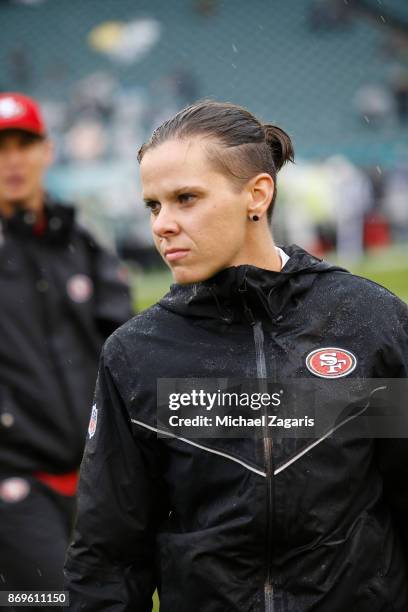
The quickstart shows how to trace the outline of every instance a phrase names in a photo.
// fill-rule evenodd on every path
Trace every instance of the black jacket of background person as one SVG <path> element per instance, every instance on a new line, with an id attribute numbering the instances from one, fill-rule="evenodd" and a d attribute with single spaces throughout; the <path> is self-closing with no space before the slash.
<path id="1" fill-rule="evenodd" d="M 47 201 L 45 223 L 40 228 L 31 213 L 20 212 L 10 219 L 1 219 L 2 235 L 0 244 L 0 474 L 22 474 L 38 471 L 58 474 L 75 470 L 81 461 L 100 351 L 106 337 L 131 316 L 128 286 L 121 280 L 117 259 L 97 245 L 90 235 L 76 224 L 72 208 Z"/>
<path id="2" fill-rule="evenodd" d="M 291 257 L 280 274 L 247 266 L 226 269 L 205 283 L 174 287 L 161 301 L 117 330 L 104 346 L 96 394 L 97 421 L 95 433 L 88 439 L 81 469 L 78 522 L 66 564 L 66 585 L 70 592 L 71 610 L 86 612 L 150 612 L 152 591 L 158 586 L 162 612 L 348 612 L 406 612 L 408 608 L 408 440 L 357 438 L 345 428 L 343 436 L 328 436 L 311 447 L 311 439 L 275 438 L 268 461 L 263 439 L 181 439 L 156 435 L 156 379 L 161 378 L 197 378 L 314 377 L 305 366 L 306 356 L 315 349 L 334 346 L 354 352 L 358 364 L 349 377 L 407 377 L 408 365 L 408 314 L 406 305 L 384 288 L 318 260 L 297 247 L 283 247 Z"/>

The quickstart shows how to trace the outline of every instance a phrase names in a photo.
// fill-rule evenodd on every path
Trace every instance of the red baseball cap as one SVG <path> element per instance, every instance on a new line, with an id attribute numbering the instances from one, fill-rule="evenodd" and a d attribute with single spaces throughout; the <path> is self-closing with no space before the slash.
<path id="1" fill-rule="evenodd" d="M 8 92 L 0 94 L 0 131 L 17 129 L 28 132 L 42 137 L 46 137 L 46 130 L 39 106 L 32 98 L 18 93 Z"/>

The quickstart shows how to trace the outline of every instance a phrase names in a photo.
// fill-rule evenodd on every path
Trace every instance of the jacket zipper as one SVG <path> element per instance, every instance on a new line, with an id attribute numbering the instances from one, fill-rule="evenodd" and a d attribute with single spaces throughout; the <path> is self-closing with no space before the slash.
<path id="1" fill-rule="evenodd" d="M 263 444 L 267 491 L 267 521 L 266 536 L 267 540 L 266 557 L 266 576 L 264 586 L 264 596 L 265 612 L 274 612 L 274 592 L 272 578 L 272 548 L 271 544 L 272 536 L 273 487 L 273 459 L 272 450 L 273 444 L 266 425 L 265 424 L 264 431 Z M 247 303 L 245 298 L 246 288 L 245 282 L 240 292 L 246 318 L 252 327 L 255 347 L 257 378 L 265 381 L 267 377 L 267 372 L 264 349 L 264 336 L 262 322 L 255 319 L 252 312 Z M 263 383 L 260 390 L 267 390 L 265 383 Z"/>
<path id="2" fill-rule="evenodd" d="M 272 549 L 271 545 L 272 535 L 273 486 L 273 462 L 272 454 L 273 442 L 265 425 L 265 434 L 263 438 L 264 454 L 266 476 L 267 492 L 267 525 L 266 540 L 267 544 L 266 557 L 267 572 L 264 587 L 265 612 L 273 612 L 274 608 L 273 595 L 272 568 Z M 256 321 L 254 319 L 252 323 L 256 355 L 257 378 L 261 379 L 267 379 L 267 374 L 264 349 L 264 335 L 261 321 Z M 260 391 L 266 391 L 266 388 Z"/>

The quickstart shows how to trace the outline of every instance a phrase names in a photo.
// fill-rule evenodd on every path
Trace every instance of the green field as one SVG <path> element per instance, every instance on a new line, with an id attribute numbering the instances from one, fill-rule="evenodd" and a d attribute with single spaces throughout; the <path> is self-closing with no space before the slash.
<path id="1" fill-rule="evenodd" d="M 379 251 L 368 255 L 356 265 L 349 266 L 344 262 L 337 262 L 356 274 L 370 279 L 386 287 L 408 303 L 408 248 L 395 247 L 386 251 Z M 138 310 L 142 310 L 154 303 L 167 291 L 172 281 L 170 272 L 163 271 L 144 275 L 140 274 L 132 274 L 135 296 L 135 302 Z M 153 612 L 159 612 L 159 604 L 157 594 L 155 594 Z M 335 262 L 335 258 L 327 257 L 329 261 Z"/>
<path id="2" fill-rule="evenodd" d="M 356 266 L 352 267 L 352 272 L 368 278 L 386 287 L 408 303 L 408 249 L 399 247 L 387 250 L 385 253 L 379 252 L 366 257 Z"/>

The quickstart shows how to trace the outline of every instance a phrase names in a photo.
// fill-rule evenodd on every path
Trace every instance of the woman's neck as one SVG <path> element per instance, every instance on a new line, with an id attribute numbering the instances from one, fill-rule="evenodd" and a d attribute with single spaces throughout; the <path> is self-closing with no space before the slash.
<path id="1" fill-rule="evenodd" d="M 264 227 L 255 227 L 246 241 L 246 247 L 237 256 L 231 264 L 231 266 L 250 265 L 267 270 L 276 271 L 280 271 L 282 267 L 282 262 L 272 236 L 268 227 Z"/>

